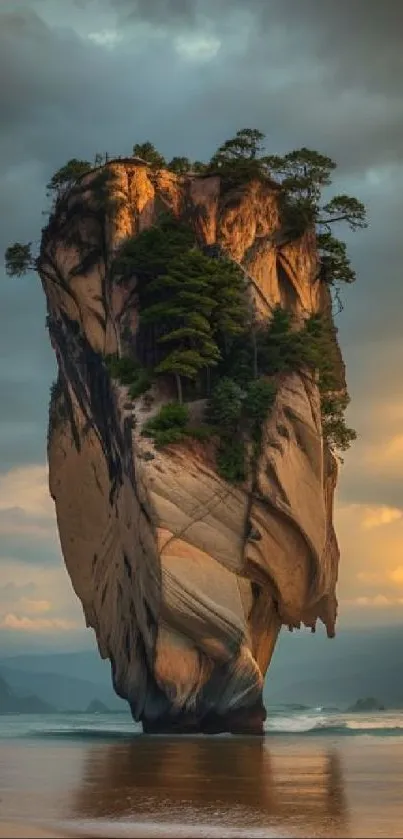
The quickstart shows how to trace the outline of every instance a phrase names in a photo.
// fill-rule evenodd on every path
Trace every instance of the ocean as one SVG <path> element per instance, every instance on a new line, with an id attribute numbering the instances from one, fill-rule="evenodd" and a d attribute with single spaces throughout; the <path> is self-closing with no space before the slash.
<path id="1" fill-rule="evenodd" d="M 264 738 L 221 736 L 144 736 L 128 714 L 27 716 L 9 715 L 0 717 L 0 818 L 5 822 L 17 821 L 79 835 L 121 837 L 139 836 L 182 837 L 403 837 L 403 713 L 350 714 L 320 709 L 295 709 L 284 706 L 270 709 Z"/>

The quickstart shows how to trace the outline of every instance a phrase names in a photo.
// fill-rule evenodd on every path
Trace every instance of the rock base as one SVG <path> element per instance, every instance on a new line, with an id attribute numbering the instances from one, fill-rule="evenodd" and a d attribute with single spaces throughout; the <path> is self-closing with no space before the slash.
<path id="1" fill-rule="evenodd" d="M 201 718 L 194 715 L 169 716 L 161 717 L 156 720 L 142 720 L 144 734 L 195 734 L 199 733 L 213 735 L 213 734 L 230 733 L 236 735 L 264 736 L 264 722 L 266 718 L 266 710 L 262 704 L 258 704 L 252 707 L 236 709 L 224 715 L 210 712 Z"/>

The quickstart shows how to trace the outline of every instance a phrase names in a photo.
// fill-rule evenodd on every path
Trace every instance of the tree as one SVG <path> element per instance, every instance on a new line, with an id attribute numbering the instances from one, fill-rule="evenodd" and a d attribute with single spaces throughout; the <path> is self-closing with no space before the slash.
<path id="1" fill-rule="evenodd" d="M 53 175 L 47 186 L 48 193 L 56 193 L 56 196 L 59 197 L 68 191 L 80 177 L 91 171 L 91 164 L 87 161 L 79 160 L 74 158 L 70 160 Z"/>
<path id="2" fill-rule="evenodd" d="M 157 151 L 155 147 L 149 140 L 141 144 L 135 144 L 133 147 L 133 156 L 140 157 L 153 168 L 158 169 L 166 167 L 166 162 L 163 156 Z"/>
<path id="3" fill-rule="evenodd" d="M 156 324 L 163 332 L 157 342 L 164 356 L 155 369 L 156 373 L 171 373 L 175 377 L 179 401 L 182 402 L 182 377 L 195 380 L 199 372 L 204 368 L 216 365 L 220 357 L 218 346 L 214 339 L 209 319 L 216 302 L 210 294 L 209 282 L 205 271 L 207 258 L 199 250 L 193 249 L 176 257 L 170 264 L 169 272 L 148 283 L 145 289 L 145 305 L 140 314 L 141 324 Z"/>
<path id="4" fill-rule="evenodd" d="M 263 159 L 263 163 L 274 177 L 279 177 L 282 186 L 286 193 L 298 201 L 307 201 L 316 206 L 320 199 L 322 188 L 331 184 L 331 172 L 336 168 L 336 164 L 328 157 L 306 147 L 290 152 L 283 157 L 277 156 L 268 156 Z"/>
<path id="5" fill-rule="evenodd" d="M 352 283 L 356 278 L 356 273 L 352 268 L 348 257 L 345 243 L 333 237 L 331 233 L 317 233 L 317 242 L 320 265 L 320 276 L 322 280 L 328 284 L 333 284 L 337 285 L 339 282 Z"/>
<path id="6" fill-rule="evenodd" d="M 239 161 L 249 161 L 257 159 L 263 149 L 261 143 L 265 136 L 263 133 L 256 129 L 251 129 L 248 128 L 237 131 L 235 137 L 223 143 L 211 159 L 210 166 L 215 167 L 221 167 Z"/>
<path id="7" fill-rule="evenodd" d="M 5 254 L 5 258 L 6 272 L 8 276 L 14 277 L 16 276 L 21 277 L 29 271 L 34 269 L 36 260 L 33 257 L 31 248 L 33 243 L 23 244 L 17 242 L 7 248 Z"/>
<path id="8" fill-rule="evenodd" d="M 348 257 L 345 243 L 332 235 L 332 224 L 344 222 L 353 230 L 367 228 L 366 211 L 364 205 L 354 197 L 343 194 L 334 196 L 330 201 L 322 205 L 321 201 L 322 189 L 331 184 L 331 175 L 337 166 L 330 158 L 310 149 L 304 147 L 287 154 L 283 157 L 277 156 L 265 157 L 263 160 L 268 172 L 279 179 L 283 190 L 282 201 L 285 226 L 296 236 L 300 235 L 310 226 L 315 225 L 320 265 L 320 276 L 327 284 L 335 287 L 338 296 L 338 283 L 343 282 L 352 283 L 356 276 Z"/>
<path id="9" fill-rule="evenodd" d="M 159 276 L 168 272 L 172 261 L 193 246 L 195 239 L 193 231 L 187 224 L 181 223 L 167 213 L 166 217 L 161 217 L 158 224 L 125 241 L 116 256 L 114 264 L 114 274 L 122 282 L 136 275 L 139 281 L 139 294 L 140 308 L 150 303 L 148 284 Z"/>
<path id="10" fill-rule="evenodd" d="M 214 388 L 208 403 L 208 418 L 212 425 L 218 427 L 224 434 L 233 435 L 237 430 L 240 424 L 243 402 L 245 398 L 245 392 L 236 381 L 228 377 L 222 377 Z"/>
<path id="11" fill-rule="evenodd" d="M 178 174 L 185 174 L 189 172 L 192 168 L 190 160 L 186 157 L 177 157 L 179 156 L 171 158 L 173 159 L 168 163 L 167 167 L 169 170 Z"/>
<path id="12" fill-rule="evenodd" d="M 191 170 L 196 173 L 199 174 L 205 174 L 207 171 L 208 167 L 206 163 L 196 160 L 198 161 L 194 161 L 191 165 Z"/>
<path id="13" fill-rule="evenodd" d="M 238 266 L 228 259 L 216 259 L 208 258 L 205 268 L 209 283 L 210 293 L 215 302 L 210 320 L 214 334 L 221 348 L 227 351 L 233 337 L 239 335 L 245 330 L 248 314 L 245 279 L 243 273 Z"/>
<path id="14" fill-rule="evenodd" d="M 365 206 L 357 199 L 347 195 L 337 195 L 329 202 L 320 209 L 319 217 L 316 222 L 320 225 L 325 226 L 328 232 L 331 230 L 330 225 L 334 223 L 343 221 L 347 223 L 351 230 L 364 229 L 368 227 Z"/>

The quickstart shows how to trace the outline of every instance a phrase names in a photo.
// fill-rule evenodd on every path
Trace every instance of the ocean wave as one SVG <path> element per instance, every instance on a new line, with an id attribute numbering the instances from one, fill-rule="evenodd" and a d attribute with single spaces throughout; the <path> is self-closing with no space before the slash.
<path id="1" fill-rule="evenodd" d="M 403 736 L 403 716 L 396 714 L 382 718 L 382 716 L 367 717 L 360 719 L 345 715 L 330 716 L 326 715 L 301 714 L 297 715 L 278 717 L 272 719 L 268 718 L 265 727 L 266 734 L 270 736 L 280 735 L 351 736 L 369 735 L 376 736 Z"/>
<path id="2" fill-rule="evenodd" d="M 266 737 L 289 736 L 307 737 L 312 736 L 355 737 L 365 735 L 375 737 L 403 737 L 403 714 L 398 712 L 387 712 L 368 714 L 337 713 L 314 709 L 298 712 L 290 710 L 269 710 L 265 730 Z M 21 738 L 92 741 L 123 741 L 142 735 L 142 728 L 128 717 L 81 717 L 67 716 L 63 718 L 8 716 L 3 718 L 4 726 L 0 725 L 0 740 L 6 739 Z M 199 735 L 203 739 L 211 736 L 215 739 L 231 737 L 230 734 L 215 735 Z M 166 736 L 175 738 L 175 734 L 158 736 L 163 738 Z M 184 740 L 185 735 L 179 735 Z M 196 735 L 186 735 L 191 738 Z"/>

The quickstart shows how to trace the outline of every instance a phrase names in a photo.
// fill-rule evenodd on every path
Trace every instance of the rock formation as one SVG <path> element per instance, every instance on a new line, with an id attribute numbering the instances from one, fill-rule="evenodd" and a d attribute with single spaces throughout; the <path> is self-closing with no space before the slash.
<path id="1" fill-rule="evenodd" d="M 129 401 L 126 390 L 111 379 L 103 358 L 119 350 L 137 332 L 136 276 L 122 286 L 114 282 L 110 266 L 123 241 L 152 225 L 163 210 L 190 221 L 201 245 L 217 245 L 244 268 L 259 317 L 267 317 L 279 302 L 301 319 L 308 313 L 329 311 L 329 294 L 318 276 L 314 234 L 309 232 L 291 243 L 281 233 L 277 185 L 254 181 L 242 187 L 225 189 L 218 176 L 178 176 L 166 171 L 154 172 L 138 161 L 118 160 L 83 177 L 69 193 L 59 199 L 42 238 L 39 270 L 47 300 L 49 330 L 60 373 L 51 398 L 48 448 L 51 494 L 54 499 L 63 556 L 75 591 L 82 604 L 87 625 L 94 628 L 101 656 L 111 660 L 114 687 L 147 731 L 220 731 L 261 732 L 265 714 L 262 699 L 263 682 L 282 625 L 292 628 L 323 621 L 330 637 L 335 632 L 338 549 L 331 516 L 337 469 L 322 435 L 319 394 L 315 376 L 305 370 L 281 377 L 275 403 L 263 430 L 263 443 L 254 481 L 232 486 L 217 474 L 214 443 L 190 440 L 160 449 L 140 434 L 142 425 L 171 395 L 164 384 L 153 385 L 152 397 Z"/>

